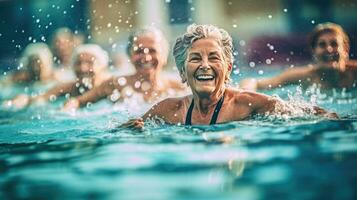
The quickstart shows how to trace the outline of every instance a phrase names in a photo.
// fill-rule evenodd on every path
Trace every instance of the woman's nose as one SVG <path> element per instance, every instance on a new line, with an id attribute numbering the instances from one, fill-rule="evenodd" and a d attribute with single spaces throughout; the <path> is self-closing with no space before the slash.
<path id="1" fill-rule="evenodd" d="M 146 53 L 145 52 L 144 58 L 145 56 L 145 61 L 151 61 L 152 60 L 152 56 Z"/>
<path id="2" fill-rule="evenodd" d="M 331 46 L 333 45 L 329 44 L 327 46 L 327 50 L 328 52 L 332 52 L 334 49 L 335 48 Z"/>

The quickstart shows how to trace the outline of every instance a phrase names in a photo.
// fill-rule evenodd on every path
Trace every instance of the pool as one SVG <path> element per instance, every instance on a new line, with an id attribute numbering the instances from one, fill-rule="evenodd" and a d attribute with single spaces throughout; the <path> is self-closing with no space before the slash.
<path id="1" fill-rule="evenodd" d="M 71 115 L 59 112 L 60 102 L 43 106 L 32 106 L 24 110 L 0 110 L 0 199 L 172 199 L 356 199 L 357 173 L 357 99 L 356 92 L 342 91 L 335 91 L 332 98 L 320 94 L 313 98 L 318 104 L 341 115 L 341 120 L 328 120 L 315 117 L 296 117 L 280 119 L 258 119 L 211 126 L 173 126 L 150 124 L 142 133 L 126 129 L 113 129 L 116 125 L 126 121 L 130 117 L 139 116 L 143 110 L 133 112 L 124 108 L 120 104 L 113 107 L 110 103 L 104 101 Z M 312 97 L 298 92 L 293 86 L 267 92 L 272 95 L 276 93 L 292 102 L 300 102 L 302 98 L 309 101 Z M 7 95 L 1 94 L 2 101 Z"/>

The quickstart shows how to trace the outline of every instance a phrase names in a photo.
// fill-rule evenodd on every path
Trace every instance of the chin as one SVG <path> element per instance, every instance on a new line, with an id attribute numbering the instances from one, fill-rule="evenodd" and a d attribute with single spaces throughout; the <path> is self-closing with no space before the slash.
<path id="1" fill-rule="evenodd" d="M 195 93 L 199 95 L 203 95 L 206 96 L 210 95 L 215 91 L 215 87 L 198 87 L 200 88 L 195 88 Z"/>

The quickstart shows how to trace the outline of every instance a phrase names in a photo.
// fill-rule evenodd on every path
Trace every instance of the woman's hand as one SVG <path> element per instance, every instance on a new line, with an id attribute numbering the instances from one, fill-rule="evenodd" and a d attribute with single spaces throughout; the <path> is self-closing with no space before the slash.
<path id="1" fill-rule="evenodd" d="M 142 130 L 144 129 L 144 120 L 141 118 L 137 118 L 139 119 L 132 119 L 125 123 L 119 126 L 119 128 L 129 128 L 133 129 Z"/>
<path id="2" fill-rule="evenodd" d="M 22 109 L 30 104 L 31 100 L 31 99 L 28 95 L 22 94 L 17 96 L 14 99 L 6 101 L 3 104 L 4 107 L 11 108 L 11 107 L 17 109 Z"/>
<path id="3" fill-rule="evenodd" d="M 70 99 L 66 102 L 65 103 L 62 109 L 61 110 L 65 112 L 72 112 L 79 108 L 80 107 L 80 103 L 79 100 L 76 99 L 76 98 L 72 98 Z"/>

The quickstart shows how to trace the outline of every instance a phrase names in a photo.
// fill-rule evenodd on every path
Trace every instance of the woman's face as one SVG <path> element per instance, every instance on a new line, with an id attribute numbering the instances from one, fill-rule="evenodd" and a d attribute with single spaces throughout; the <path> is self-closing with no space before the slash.
<path id="1" fill-rule="evenodd" d="M 227 77 L 231 70 L 231 64 L 227 63 L 224 58 L 223 54 L 223 50 L 217 41 L 211 38 L 206 38 L 197 40 L 193 43 L 191 48 L 187 52 L 187 57 L 185 63 L 185 69 L 184 74 L 181 75 L 183 79 L 187 81 L 193 92 L 199 95 L 210 95 L 218 92 L 224 89 L 226 77 Z"/>
<path id="2" fill-rule="evenodd" d="M 75 63 L 74 64 L 74 68 L 76 76 L 80 79 L 87 78 L 93 78 L 96 72 L 95 69 L 95 61 L 96 57 L 94 55 L 86 53 L 79 53 Z"/>
<path id="3" fill-rule="evenodd" d="M 131 61 L 135 67 L 138 73 L 153 73 L 157 71 L 162 69 L 162 67 L 166 64 L 165 59 L 164 57 L 163 59 L 162 46 L 160 40 L 153 34 L 148 34 L 141 36 L 137 37 L 134 41 L 133 47 L 131 51 Z"/>
<path id="4" fill-rule="evenodd" d="M 316 43 L 316 47 L 313 50 L 313 52 L 315 60 L 319 66 L 331 68 L 336 68 L 345 67 L 340 65 L 344 65 L 348 55 L 343 43 L 343 38 L 342 36 L 335 33 L 323 33 L 318 39 Z"/>

